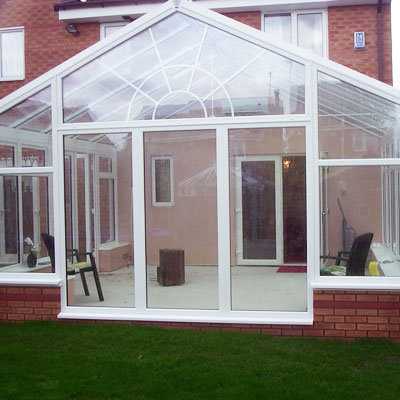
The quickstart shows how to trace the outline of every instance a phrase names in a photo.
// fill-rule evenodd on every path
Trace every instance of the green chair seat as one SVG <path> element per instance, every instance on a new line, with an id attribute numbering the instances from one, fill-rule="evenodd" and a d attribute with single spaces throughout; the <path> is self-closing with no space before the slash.
<path id="1" fill-rule="evenodd" d="M 68 271 L 77 271 L 81 269 L 91 267 L 91 264 L 88 262 L 75 262 L 77 263 L 72 263 L 67 266 Z"/>
<path id="2" fill-rule="evenodd" d="M 326 266 L 321 268 L 320 273 L 321 276 L 345 276 L 346 274 L 346 268 L 345 266 L 335 265 L 329 265 L 331 266 Z"/>

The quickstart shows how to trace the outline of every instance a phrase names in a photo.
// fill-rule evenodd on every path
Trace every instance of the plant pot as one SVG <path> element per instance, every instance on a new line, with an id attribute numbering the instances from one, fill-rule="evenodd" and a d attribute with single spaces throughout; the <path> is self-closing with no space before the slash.
<path id="1" fill-rule="evenodd" d="M 34 268 L 36 266 L 37 262 L 37 258 L 33 253 L 29 253 L 28 257 L 27 258 L 27 264 L 29 268 Z"/>

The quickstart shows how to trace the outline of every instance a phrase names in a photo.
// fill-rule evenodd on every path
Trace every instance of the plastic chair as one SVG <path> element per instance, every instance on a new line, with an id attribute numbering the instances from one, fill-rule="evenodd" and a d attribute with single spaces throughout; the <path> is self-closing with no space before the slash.
<path id="1" fill-rule="evenodd" d="M 331 259 L 336 261 L 336 265 L 333 265 L 321 267 L 320 272 L 321 276 L 345 276 L 365 276 L 365 267 L 366 261 L 373 236 L 373 233 L 366 233 L 355 238 L 350 251 L 348 257 L 321 256 L 321 260 Z M 346 262 L 345 266 L 338 265 L 342 261 Z"/>
<path id="2" fill-rule="evenodd" d="M 94 256 L 92 252 L 79 253 L 77 249 L 67 250 L 67 255 L 71 256 L 73 262 L 74 257 L 77 262 L 67 263 L 67 275 L 75 275 L 79 273 L 81 277 L 85 295 L 88 296 L 90 295 L 85 275 L 86 272 L 93 272 L 94 280 L 97 288 L 98 296 L 100 301 L 104 301 L 104 298 L 96 265 Z M 53 270 L 55 268 L 54 245 L 54 237 L 46 233 L 42 233 L 42 237 L 48 252 L 51 262 Z M 89 257 L 89 261 L 81 261 L 81 256 Z"/>

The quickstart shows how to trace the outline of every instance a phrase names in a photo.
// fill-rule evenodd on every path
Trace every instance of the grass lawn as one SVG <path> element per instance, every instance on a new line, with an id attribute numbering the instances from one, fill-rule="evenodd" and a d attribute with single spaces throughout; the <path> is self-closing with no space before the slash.
<path id="1" fill-rule="evenodd" d="M 0 399 L 234 399 L 352 399 L 400 399 L 400 344 L 380 340 L 372 341 L 343 342 L 330 340 L 321 341 L 307 338 L 278 338 L 262 335 L 227 332 L 202 332 L 183 330 L 166 330 L 110 324 L 92 325 L 43 323 L 0 324 Z"/>

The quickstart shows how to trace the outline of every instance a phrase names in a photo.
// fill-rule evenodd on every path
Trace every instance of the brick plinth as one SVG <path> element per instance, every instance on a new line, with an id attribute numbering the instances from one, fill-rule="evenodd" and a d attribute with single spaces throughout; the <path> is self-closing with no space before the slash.
<path id="1" fill-rule="evenodd" d="M 12 321 L 37 320 L 57 320 L 57 316 L 60 311 L 60 290 L 58 287 L 16 286 L 0 286 L 0 321 Z"/>
<path id="2" fill-rule="evenodd" d="M 352 340 L 359 338 L 382 338 L 396 340 L 400 340 L 400 291 L 354 291 L 332 290 L 314 290 L 314 325 L 247 324 L 183 322 L 176 322 L 97 320 L 57 319 L 57 315 L 60 311 L 60 287 L 0 286 L 0 321 L 55 320 L 65 323 L 122 323 L 140 326 L 153 326 L 168 329 L 193 329 L 201 331 L 212 330 L 226 330 L 265 334 L 276 336 L 316 337 L 321 338 L 338 338 Z"/>

